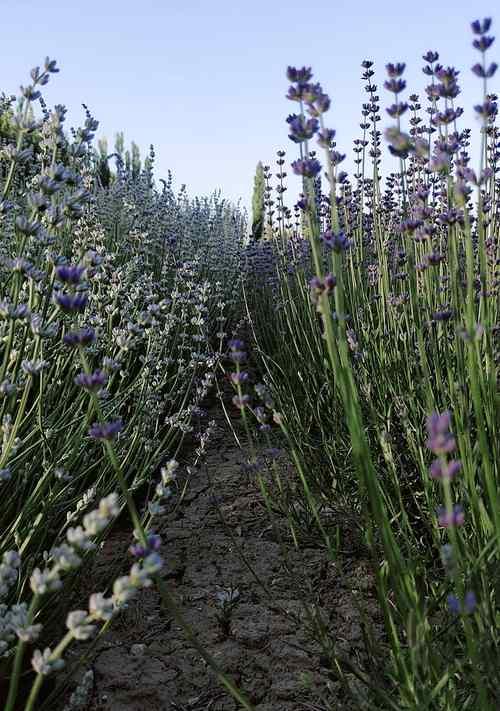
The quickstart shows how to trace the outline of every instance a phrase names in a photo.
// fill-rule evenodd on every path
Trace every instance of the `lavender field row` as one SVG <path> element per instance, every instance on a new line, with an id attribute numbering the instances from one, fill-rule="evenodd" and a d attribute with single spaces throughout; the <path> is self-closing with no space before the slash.
<path id="1" fill-rule="evenodd" d="M 327 683 L 320 695 L 305 672 L 296 684 L 311 689 L 311 710 L 362 709 L 429 711 L 494 711 L 500 707 L 500 393 L 500 136 L 490 18 L 471 23 L 478 97 L 473 98 L 478 148 L 472 130 L 464 127 L 460 71 L 442 64 L 437 50 L 423 54 L 423 87 L 407 87 L 404 63 L 361 64 L 365 95 L 353 149 L 354 171 L 348 175 L 334 128 L 336 107 L 308 67 L 286 69 L 291 113 L 283 124 L 293 148 L 277 151 L 276 168 L 258 163 L 250 215 L 219 195 L 192 199 L 184 186 L 176 192 L 172 178 L 156 180 L 154 147 L 145 159 L 119 135 L 113 150 L 94 137 L 100 125 L 87 109 L 83 127 L 67 129 L 65 106 L 47 107 L 42 89 L 60 70 L 53 59 L 34 69 L 18 97 L 0 94 L 0 545 L 0 699 L 4 710 L 92 709 L 73 660 L 85 671 L 94 648 L 142 590 L 152 587 L 165 610 L 225 691 L 225 708 L 304 710 L 303 702 L 265 705 L 208 650 L 186 618 L 169 577 L 169 517 L 182 509 L 191 477 L 201 470 L 215 433 L 214 408 L 226 418 L 240 452 L 241 475 L 255 483 L 264 521 L 283 551 L 317 551 L 320 569 L 349 573 L 354 542 L 373 575 L 376 609 L 357 599 L 363 645 L 347 655 L 325 605 L 312 594 L 304 599 L 300 622 Z M 81 609 L 71 609 L 75 589 L 118 526 L 131 534 L 122 573 L 91 593 Z M 218 594 L 216 618 L 224 638 L 231 639 L 231 619 L 248 590 Z M 288 203 L 290 170 L 300 181 L 302 192 Z M 239 533 L 239 547 L 244 558 L 245 538 Z"/>

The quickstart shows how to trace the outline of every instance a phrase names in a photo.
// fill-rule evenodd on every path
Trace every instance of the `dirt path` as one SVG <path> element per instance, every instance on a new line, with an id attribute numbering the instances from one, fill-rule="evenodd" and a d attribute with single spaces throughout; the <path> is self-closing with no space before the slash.
<path id="1" fill-rule="evenodd" d="M 296 711 L 352 708 L 341 701 L 340 686 L 326 668 L 321 650 L 308 633 L 302 602 L 315 603 L 329 629 L 334 631 L 339 646 L 354 660 L 362 646 L 362 633 L 354 599 L 363 598 L 364 606 L 373 605 L 372 579 L 363 560 L 358 557 L 343 563 L 342 575 L 336 564 L 325 562 L 325 553 L 319 548 L 304 548 L 299 554 L 287 538 L 287 556 L 291 567 L 287 567 L 268 518 L 256 480 L 241 471 L 242 456 L 224 420 L 219 418 L 207 459 L 207 468 L 191 479 L 187 495 L 175 518 L 165 519 L 162 530 L 165 577 L 202 644 L 250 698 L 258 711 Z M 100 645 L 93 663 L 94 683 L 88 711 L 223 711 L 239 708 L 217 682 L 174 622 L 161 614 L 155 589 L 145 590 L 117 620 Z M 218 595 L 230 590 L 237 597 L 229 624 L 225 627 L 218 618 L 221 610 Z M 115 535 L 110 544 L 115 552 L 125 551 L 131 537 L 125 533 Z M 106 572 L 109 581 L 108 554 L 95 562 L 95 578 Z M 259 584 L 236 550 L 240 549 L 264 586 Z M 307 673 L 309 685 L 303 683 Z"/>

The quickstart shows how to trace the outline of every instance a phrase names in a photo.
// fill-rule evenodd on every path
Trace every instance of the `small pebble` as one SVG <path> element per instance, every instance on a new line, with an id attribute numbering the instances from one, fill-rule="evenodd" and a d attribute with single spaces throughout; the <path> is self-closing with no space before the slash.
<path id="1" fill-rule="evenodd" d="M 133 656 L 137 656 L 139 657 L 144 655 L 145 654 L 146 646 L 145 644 L 135 644 L 130 647 L 130 652 Z"/>

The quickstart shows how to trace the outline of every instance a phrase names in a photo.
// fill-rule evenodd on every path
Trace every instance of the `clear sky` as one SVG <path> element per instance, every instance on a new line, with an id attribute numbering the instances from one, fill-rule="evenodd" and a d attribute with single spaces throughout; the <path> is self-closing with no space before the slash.
<path id="1" fill-rule="evenodd" d="M 271 162 L 279 148 L 286 148 L 292 161 L 296 150 L 287 137 L 285 118 L 296 107 L 284 98 L 288 85 L 284 74 L 287 64 L 312 66 L 316 77 L 333 100 L 326 124 L 337 129 L 338 149 L 351 155 L 352 140 L 358 136 L 361 104 L 365 99 L 359 63 L 366 58 L 376 61 L 379 94 L 387 104 L 390 100 L 382 86 L 386 61 L 406 61 L 409 93 L 423 91 L 426 77 L 421 73 L 421 55 L 429 49 L 440 51 L 441 61 L 461 69 L 462 100 L 468 125 L 476 124 L 469 106 L 481 100 L 481 82 L 470 74 L 470 66 L 479 58 L 471 46 L 470 20 L 496 14 L 494 1 L 422 0 L 411 2 L 352 0 L 250 0 L 246 2 L 223 0 L 102 0 L 90 3 L 56 0 L 0 0 L 1 33 L 0 54 L 0 90 L 15 92 L 20 83 L 27 83 L 29 68 L 41 63 L 46 55 L 56 59 L 62 70 L 45 89 L 47 103 L 64 103 L 70 108 L 68 125 L 77 125 L 82 117 L 81 103 L 85 102 L 100 121 L 99 135 L 113 140 L 116 131 L 123 130 L 127 140 L 135 140 L 143 150 L 152 142 L 156 149 L 158 178 L 173 170 L 176 184 L 187 183 L 190 194 L 207 194 L 219 187 L 227 197 L 249 204 L 256 161 Z M 494 44 L 489 54 L 500 63 L 500 44 Z M 499 72 L 490 89 L 500 93 Z M 385 116 L 381 128 L 392 122 Z"/>

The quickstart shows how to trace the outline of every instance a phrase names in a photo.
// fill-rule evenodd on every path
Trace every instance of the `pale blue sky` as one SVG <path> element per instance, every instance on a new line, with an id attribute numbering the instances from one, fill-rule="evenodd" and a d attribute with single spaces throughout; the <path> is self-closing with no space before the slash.
<path id="1" fill-rule="evenodd" d="M 94 3 L 53 0 L 0 0 L 2 27 L 0 89 L 13 93 L 20 83 L 26 83 L 29 69 L 48 55 L 57 59 L 62 71 L 53 77 L 44 94 L 49 104 L 65 103 L 70 110 L 68 123 L 76 125 L 82 115 L 79 104 L 86 103 L 101 123 L 99 134 L 112 138 L 119 129 L 145 149 L 152 142 L 156 149 L 158 178 L 171 168 L 177 185 L 187 183 L 190 194 L 206 194 L 219 187 L 229 198 L 249 204 L 256 160 L 273 161 L 277 148 L 286 148 L 292 161 L 296 148 L 288 141 L 285 118 L 296 107 L 284 98 L 288 85 L 284 73 L 287 64 L 313 66 L 315 77 L 332 97 L 332 106 L 326 123 L 337 130 L 338 148 L 351 156 L 352 140 L 357 137 L 361 103 L 365 100 L 360 64 L 365 57 L 376 61 L 378 91 L 386 105 L 390 100 L 382 86 L 386 61 L 406 61 L 409 93 L 422 93 L 426 78 L 421 72 L 421 55 L 429 49 L 440 51 L 441 61 L 461 69 L 462 100 L 469 125 L 475 125 L 470 106 L 480 100 L 481 84 L 468 71 L 478 56 L 471 46 L 470 20 L 494 14 L 494 2 L 457 0 L 420 0 L 416 2 L 311 0 L 300 3 L 295 0 L 234 0 L 130 1 L 104 0 Z M 499 60 L 500 46 L 494 45 L 490 57 Z M 497 76 L 490 89 L 500 92 Z M 381 127 L 391 124 L 389 117 L 384 117 Z"/>

